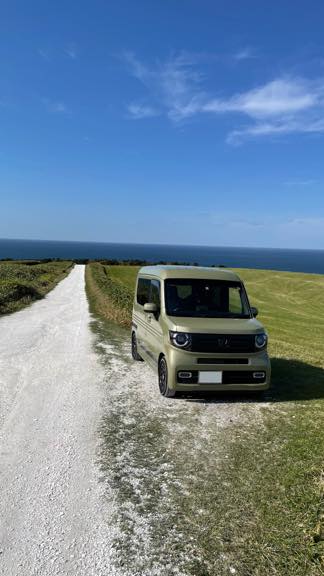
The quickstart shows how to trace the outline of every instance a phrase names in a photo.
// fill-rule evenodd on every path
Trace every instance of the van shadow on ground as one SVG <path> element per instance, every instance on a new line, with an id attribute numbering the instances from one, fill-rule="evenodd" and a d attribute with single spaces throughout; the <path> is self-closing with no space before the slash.
<path id="1" fill-rule="evenodd" d="M 293 359 L 289 360 L 280 358 L 271 358 L 272 372 L 271 388 L 258 396 L 254 393 L 232 393 L 228 394 L 223 392 L 213 393 L 181 394 L 181 397 L 194 402 L 233 402 L 238 401 L 242 402 L 261 401 L 283 402 L 288 401 L 304 401 L 324 398 L 324 369 Z"/>

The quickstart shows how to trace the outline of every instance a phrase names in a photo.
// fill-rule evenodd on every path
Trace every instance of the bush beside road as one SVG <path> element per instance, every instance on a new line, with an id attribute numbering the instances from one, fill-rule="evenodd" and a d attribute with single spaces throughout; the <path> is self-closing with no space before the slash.
<path id="1" fill-rule="evenodd" d="M 62 279 L 69 273 L 73 265 L 71 261 L 53 261 L 49 262 L 29 261 L 0 261 L 0 315 L 16 311 L 21 309 L 34 301 L 43 297 Z"/>

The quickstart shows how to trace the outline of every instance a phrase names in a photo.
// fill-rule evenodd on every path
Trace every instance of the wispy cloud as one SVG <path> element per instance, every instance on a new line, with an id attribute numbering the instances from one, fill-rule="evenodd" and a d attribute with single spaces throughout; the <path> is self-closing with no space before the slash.
<path id="1" fill-rule="evenodd" d="M 307 217 L 303 218 L 292 218 L 288 220 L 287 225 L 291 226 L 292 227 L 304 227 L 309 229 L 313 228 L 317 228 L 322 231 L 324 227 L 324 218 L 322 217 Z"/>
<path id="2" fill-rule="evenodd" d="M 76 43 L 72 42 L 68 43 L 64 50 L 66 56 L 73 60 L 75 60 L 78 58 L 79 52 Z"/>
<path id="3" fill-rule="evenodd" d="M 46 61 L 48 61 L 50 60 L 50 56 L 48 50 L 42 49 L 42 48 L 38 50 L 38 53 L 41 58 Z"/>
<path id="4" fill-rule="evenodd" d="M 285 187 L 294 188 L 300 188 L 311 187 L 317 184 L 318 184 L 318 180 L 309 178 L 310 179 L 300 178 L 298 179 L 288 180 L 283 183 Z"/>
<path id="5" fill-rule="evenodd" d="M 159 111 L 152 107 L 137 103 L 132 103 L 127 106 L 128 115 L 133 119 L 137 119 L 151 118 L 159 115 Z"/>
<path id="6" fill-rule="evenodd" d="M 44 61 L 49 62 L 56 59 L 64 57 L 69 59 L 74 60 L 78 59 L 79 55 L 79 49 L 77 44 L 73 42 L 70 42 L 64 46 L 54 47 L 50 47 L 42 48 L 38 49 L 38 54 Z"/>
<path id="7" fill-rule="evenodd" d="M 66 113 L 68 110 L 66 105 L 62 102 L 55 102 L 57 103 L 53 103 L 52 108 L 53 111 L 59 113 Z"/>
<path id="8" fill-rule="evenodd" d="M 42 100 L 48 111 L 52 113 L 63 114 L 67 114 L 69 111 L 67 105 L 62 101 L 50 100 L 52 99 L 47 98 L 43 98 Z"/>
<path id="9" fill-rule="evenodd" d="M 164 62 L 159 62 L 150 67 L 141 62 L 133 53 L 127 53 L 124 57 L 130 72 L 145 88 L 148 94 L 142 117 L 147 117 L 162 113 L 174 122 L 180 122 L 195 116 L 208 114 L 215 117 L 226 115 L 231 115 L 233 119 L 233 128 L 227 136 L 227 143 L 239 144 L 243 139 L 299 133 L 324 133 L 324 78 L 310 79 L 288 75 L 275 78 L 259 86 L 227 96 L 214 96 L 204 88 L 206 78 L 197 69 L 193 58 L 184 53 L 173 56 Z M 133 108 L 135 118 L 141 118 L 141 104 L 134 102 L 128 106 Z M 249 55 L 248 49 L 241 52 L 241 60 Z M 240 117 L 247 120 L 243 125 Z"/>
<path id="10" fill-rule="evenodd" d="M 244 246 L 271 247 L 304 248 L 324 248 L 323 232 L 324 226 L 324 217 L 309 214 L 305 216 L 295 214 L 264 214 L 262 219 L 252 217 L 246 213 L 239 214 L 231 212 L 209 211 L 205 213 L 201 212 L 184 212 L 180 213 L 174 212 L 171 217 L 176 241 L 181 241 L 178 223 L 181 221 L 182 227 L 189 229 L 194 226 L 197 231 L 196 238 L 197 243 L 213 245 L 224 245 L 224 239 L 230 238 L 230 244 L 240 246 L 243 238 Z M 165 221 L 170 220 L 170 215 L 165 216 Z M 162 212 L 160 218 L 164 217 Z"/>
<path id="11" fill-rule="evenodd" d="M 239 61 L 248 60 L 252 58 L 256 58 L 256 55 L 254 50 L 250 47 L 244 47 L 233 54 L 233 59 Z"/>
<path id="12" fill-rule="evenodd" d="M 164 113 L 171 119 L 176 121 L 193 115 L 201 105 L 200 101 L 203 95 L 201 88 L 202 76 L 194 67 L 194 62 L 190 55 L 185 53 L 181 53 L 171 57 L 166 62 L 156 62 L 155 67 L 148 67 L 135 57 L 134 53 L 128 52 L 124 55 L 124 59 L 132 76 L 141 82 L 148 91 L 151 99 L 153 103 L 152 107 L 159 113 Z"/>
<path id="13" fill-rule="evenodd" d="M 300 114 L 298 118 L 292 119 L 284 117 L 271 122 L 265 123 L 259 122 L 249 126 L 246 126 L 240 129 L 231 131 L 228 135 L 226 139 L 228 143 L 236 145 L 241 143 L 244 139 L 271 136 L 278 136 L 296 134 L 324 134 L 324 119 L 320 118 L 314 120 L 306 115 L 304 118 Z M 322 114 L 322 109 L 317 113 Z"/>
<path id="14" fill-rule="evenodd" d="M 123 54 L 123 59 L 127 64 L 132 75 L 136 78 L 144 83 L 146 79 L 151 77 L 152 75 L 151 71 L 137 58 L 133 52 L 128 51 Z"/>

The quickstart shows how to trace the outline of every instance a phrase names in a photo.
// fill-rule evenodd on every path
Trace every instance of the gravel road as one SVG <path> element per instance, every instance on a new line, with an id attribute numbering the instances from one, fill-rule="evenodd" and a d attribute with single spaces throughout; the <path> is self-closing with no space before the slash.
<path id="1" fill-rule="evenodd" d="M 76 266 L 69 275 L 44 299 L 21 311 L 0 319 L 0 575 L 6 576 L 89 575 L 114 574 L 110 561 L 110 548 L 113 531 L 109 524 L 112 502 L 109 507 L 103 501 L 95 462 L 97 446 L 97 428 L 100 417 L 102 394 L 102 371 L 92 347 L 92 336 L 89 326 L 90 317 L 84 286 L 84 266 Z"/>
<path id="2" fill-rule="evenodd" d="M 160 396 L 155 375 L 146 364 L 133 362 L 130 357 L 128 332 L 94 318 L 89 312 L 84 283 L 84 266 L 78 266 L 45 298 L 22 311 L 0 318 L 0 575 L 5 576 L 217 576 L 237 573 L 237 545 L 241 546 L 241 531 L 229 534 L 228 515 L 232 524 L 240 526 L 243 503 L 238 507 L 231 495 L 232 480 L 237 474 L 237 462 L 232 453 L 242 434 L 246 436 L 262 424 L 262 412 L 268 405 L 232 398 L 210 399 L 190 397 L 168 400 Z M 253 509 L 250 505 L 248 515 L 253 520 Z"/>

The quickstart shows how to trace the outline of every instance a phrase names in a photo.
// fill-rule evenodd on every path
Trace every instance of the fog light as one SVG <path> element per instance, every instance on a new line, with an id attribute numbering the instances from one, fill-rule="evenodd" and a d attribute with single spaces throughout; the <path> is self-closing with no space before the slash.
<path id="1" fill-rule="evenodd" d="M 188 371 L 180 371 L 178 374 L 179 377 L 181 378 L 185 378 L 189 379 L 192 378 L 192 373 Z"/>
<path id="2" fill-rule="evenodd" d="M 253 372 L 253 377 L 256 379 L 260 379 L 265 377 L 265 372 Z"/>

